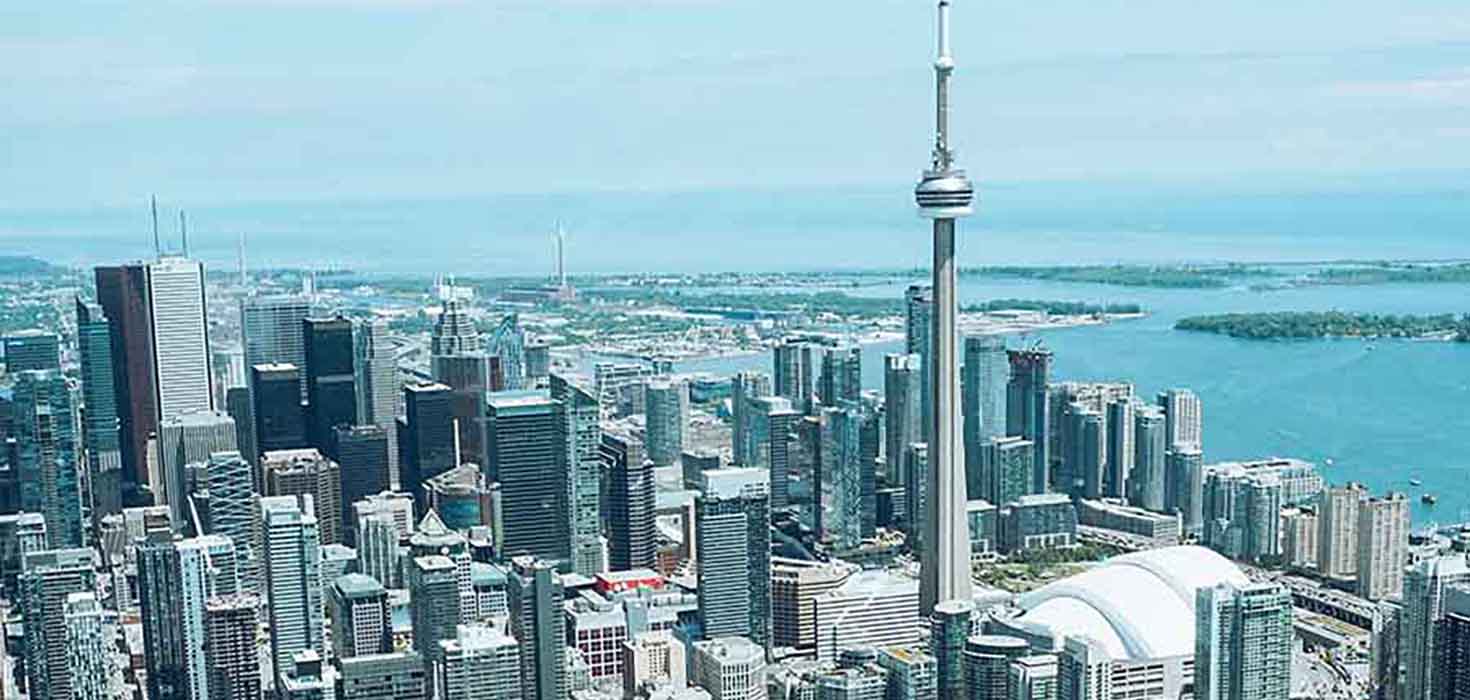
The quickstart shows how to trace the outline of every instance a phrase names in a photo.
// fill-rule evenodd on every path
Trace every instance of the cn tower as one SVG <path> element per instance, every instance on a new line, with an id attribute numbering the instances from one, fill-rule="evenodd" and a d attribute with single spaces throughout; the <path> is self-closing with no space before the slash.
<path id="1" fill-rule="evenodd" d="M 923 615 L 931 613 L 936 603 L 957 599 L 968 601 L 972 598 L 968 529 L 965 520 L 967 499 L 959 403 L 956 274 L 954 257 L 956 219 L 972 213 L 973 189 L 963 170 L 956 168 L 949 140 L 949 80 L 955 66 L 949 50 L 949 22 L 950 0 L 938 0 L 938 49 L 934 67 L 936 78 L 936 134 L 930 167 L 924 171 L 914 193 L 920 216 L 933 220 L 933 305 L 930 352 L 932 409 L 927 482 L 927 514 L 921 552 L 921 605 Z"/>

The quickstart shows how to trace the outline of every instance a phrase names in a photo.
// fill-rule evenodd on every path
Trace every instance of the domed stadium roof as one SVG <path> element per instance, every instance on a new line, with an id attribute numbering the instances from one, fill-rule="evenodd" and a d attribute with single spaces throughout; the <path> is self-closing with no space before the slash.
<path id="1" fill-rule="evenodd" d="M 1022 615 L 1012 620 L 1030 628 L 1037 626 L 1049 629 L 1052 634 L 1091 638 L 1116 659 L 1150 659 L 1194 654 L 1195 594 L 1198 589 L 1228 582 L 1238 584 L 1248 583 L 1247 577 L 1235 564 L 1209 549 L 1196 546 L 1177 546 L 1114 557 L 1092 570 L 1053 583 L 1019 598 Z"/>

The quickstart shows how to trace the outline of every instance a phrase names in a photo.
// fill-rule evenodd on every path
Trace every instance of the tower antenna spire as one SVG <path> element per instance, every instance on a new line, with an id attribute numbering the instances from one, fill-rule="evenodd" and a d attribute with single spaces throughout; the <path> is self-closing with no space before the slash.
<path id="1" fill-rule="evenodd" d="M 156 199 L 156 195 L 150 195 L 150 205 L 152 221 L 152 230 L 155 249 L 155 257 L 162 257 L 161 246 L 159 234 L 158 217 Z"/>
<path id="2" fill-rule="evenodd" d="M 247 285 L 247 278 L 246 255 L 245 247 L 246 243 L 245 238 L 245 233 L 241 231 L 238 238 L 238 263 L 240 279 L 240 286 L 243 290 Z"/>
<path id="3" fill-rule="evenodd" d="M 180 232 L 181 236 L 182 253 L 183 257 L 188 258 L 188 244 L 187 225 L 186 212 L 181 209 L 179 213 Z"/>

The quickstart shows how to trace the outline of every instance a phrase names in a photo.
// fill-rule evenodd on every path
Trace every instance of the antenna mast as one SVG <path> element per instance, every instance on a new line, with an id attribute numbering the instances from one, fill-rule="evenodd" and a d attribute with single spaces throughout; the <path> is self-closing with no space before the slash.
<path id="1" fill-rule="evenodd" d="M 182 254 L 186 259 L 188 256 L 188 248 L 187 225 L 186 215 L 185 211 L 181 209 L 179 213 L 180 229 L 182 245 Z"/>
<path id="2" fill-rule="evenodd" d="M 150 204 L 152 220 L 152 229 L 155 248 L 155 257 L 162 257 L 161 246 L 159 235 L 158 218 L 156 200 L 156 196 L 150 195 Z"/>

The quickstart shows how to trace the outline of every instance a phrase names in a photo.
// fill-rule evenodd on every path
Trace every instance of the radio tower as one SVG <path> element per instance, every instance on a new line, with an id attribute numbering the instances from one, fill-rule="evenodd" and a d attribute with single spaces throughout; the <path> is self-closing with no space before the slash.
<path id="1" fill-rule="evenodd" d="M 936 77 L 936 133 L 931 165 L 924 172 L 914 192 L 920 216 L 933 220 L 933 308 L 929 360 L 934 364 L 930 376 L 933 405 L 927 477 L 928 503 L 921 555 L 921 613 L 930 614 L 936 603 L 953 600 L 971 601 L 972 593 L 969 562 L 968 528 L 965 519 L 967 496 L 958 402 L 959 396 L 955 251 L 955 219 L 972 214 L 973 188 L 963 170 L 956 168 L 949 140 L 949 80 L 955 65 L 949 50 L 949 0 L 938 0 L 938 50 L 934 66 Z"/>

